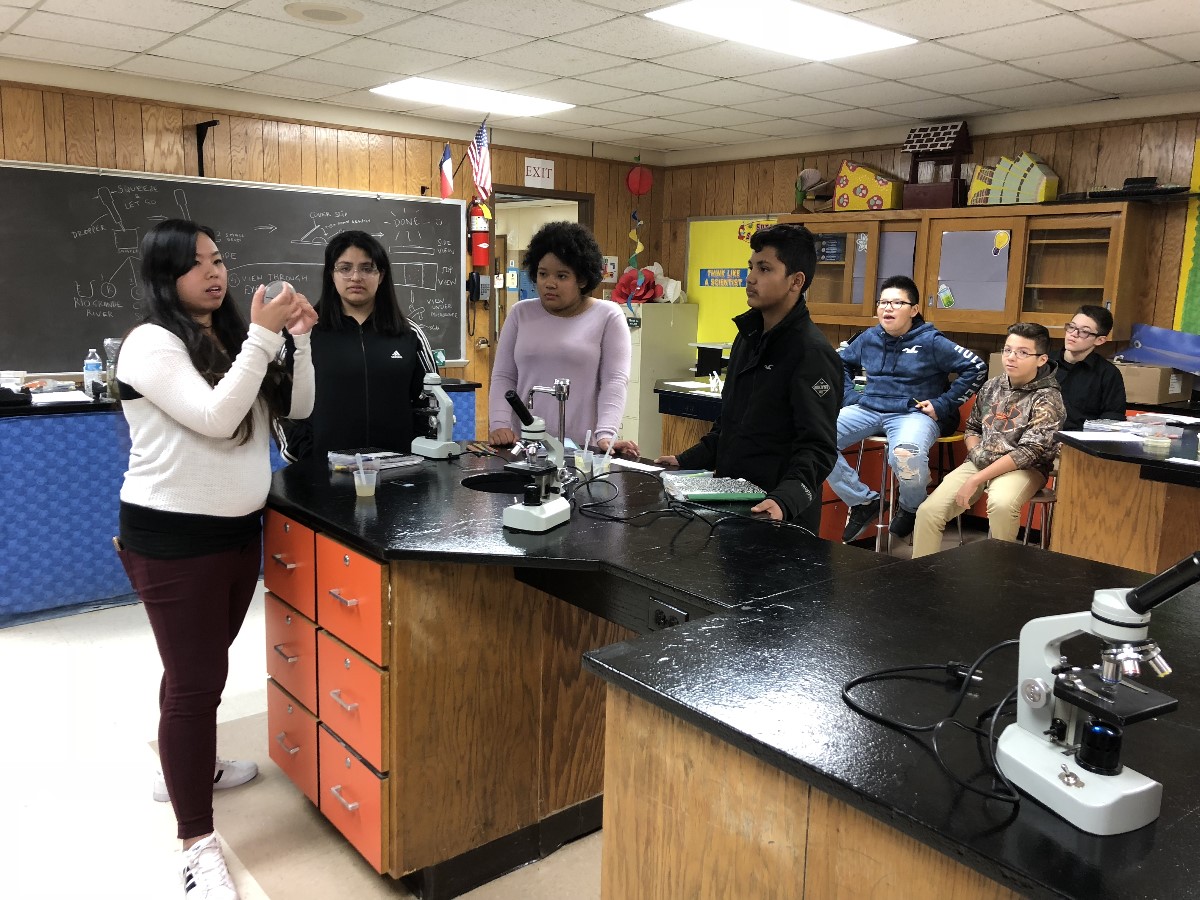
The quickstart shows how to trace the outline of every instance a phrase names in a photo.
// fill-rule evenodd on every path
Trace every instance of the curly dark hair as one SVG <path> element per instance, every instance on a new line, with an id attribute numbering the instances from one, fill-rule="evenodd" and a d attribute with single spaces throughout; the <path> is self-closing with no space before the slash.
<path id="1" fill-rule="evenodd" d="M 603 259 L 597 240 L 585 226 L 572 222 L 561 221 L 547 223 L 531 239 L 522 263 L 531 281 L 536 283 L 538 265 L 547 254 L 553 254 L 571 269 L 582 284 L 582 295 L 588 295 L 599 285 L 603 277 Z"/>

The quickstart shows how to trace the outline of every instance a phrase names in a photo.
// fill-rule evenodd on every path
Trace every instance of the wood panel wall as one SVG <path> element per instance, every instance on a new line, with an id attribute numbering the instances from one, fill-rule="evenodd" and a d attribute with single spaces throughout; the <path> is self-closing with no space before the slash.
<path id="1" fill-rule="evenodd" d="M 1129 176 L 1157 176 L 1161 183 L 1188 184 L 1198 135 L 1198 119 L 1195 115 L 1139 122 L 1124 122 L 977 137 L 969 164 L 995 164 L 1001 156 L 1013 157 L 1027 149 L 1040 155 L 1060 177 L 1060 193 L 1085 190 L 1099 185 L 1118 186 Z M 789 213 L 794 210 L 794 183 L 801 169 L 814 168 L 831 178 L 846 157 L 904 177 L 908 173 L 908 158 L 895 147 L 847 148 L 828 152 L 670 168 L 664 174 L 662 263 L 669 274 L 684 272 L 687 218 L 697 216 L 730 216 Z M 1146 273 L 1150 303 L 1134 320 L 1172 328 L 1177 293 L 1187 203 L 1168 204 L 1151 229 Z M 948 179 L 949 167 L 923 163 L 918 174 L 919 182 Z M 992 336 L 954 336 L 977 350 L 989 351 L 1002 345 Z M 822 328 L 836 342 L 849 337 L 854 328 Z"/>

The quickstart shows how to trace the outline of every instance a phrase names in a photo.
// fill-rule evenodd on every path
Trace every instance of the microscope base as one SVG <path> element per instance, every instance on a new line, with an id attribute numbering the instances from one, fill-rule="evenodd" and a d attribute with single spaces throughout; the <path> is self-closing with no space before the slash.
<path id="1" fill-rule="evenodd" d="M 997 748 L 997 758 L 1001 771 L 1018 788 L 1081 830 L 1096 835 L 1121 834 L 1141 828 L 1159 817 L 1163 785 L 1126 766 L 1118 775 L 1108 776 L 1088 772 L 1077 764 L 1073 755 L 1060 746 L 1015 724 L 1007 727 L 1000 737 Z M 1083 786 L 1069 786 L 1059 778 L 1064 764 L 1081 779 Z"/>
<path id="2" fill-rule="evenodd" d="M 571 508 L 568 499 L 557 495 L 537 506 L 528 506 L 521 503 L 516 503 L 505 508 L 502 517 L 503 526 L 513 530 L 530 533 L 541 533 L 552 529 L 569 521 Z"/>
<path id="3" fill-rule="evenodd" d="M 461 454 L 462 450 L 459 444 L 453 441 L 442 441 L 430 438 L 415 438 L 412 443 L 411 452 L 412 454 L 432 459 L 447 459 Z"/>

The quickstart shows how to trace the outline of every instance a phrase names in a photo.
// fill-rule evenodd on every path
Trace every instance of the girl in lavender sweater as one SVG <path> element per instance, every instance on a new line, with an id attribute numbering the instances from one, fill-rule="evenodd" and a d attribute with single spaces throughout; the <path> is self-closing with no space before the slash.
<path id="1" fill-rule="evenodd" d="M 538 290 L 538 299 L 517 303 L 508 314 L 499 339 L 491 381 L 489 404 L 489 442 L 500 447 L 513 444 L 520 428 L 504 397 L 507 390 L 515 390 L 524 402 L 532 385 L 552 386 L 556 378 L 570 378 L 570 393 L 566 408 L 566 436 L 582 447 L 588 431 L 593 434 L 593 444 L 603 450 L 615 441 L 613 452 L 637 458 L 638 448 L 633 440 L 615 440 L 626 400 L 631 354 L 629 330 L 619 306 L 588 296 L 602 279 L 602 256 L 593 235 L 580 224 L 554 221 L 541 228 L 532 239 L 522 263 Z M 545 420 L 552 431 L 557 430 L 558 404 L 551 396 L 536 393 L 531 411 Z"/>

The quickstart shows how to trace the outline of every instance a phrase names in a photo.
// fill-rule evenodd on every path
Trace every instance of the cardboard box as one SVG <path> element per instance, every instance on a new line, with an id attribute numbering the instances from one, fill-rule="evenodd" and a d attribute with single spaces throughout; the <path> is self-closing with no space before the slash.
<path id="1" fill-rule="evenodd" d="M 1128 403 L 1159 404 L 1191 399 L 1193 380 L 1191 373 L 1165 367 L 1116 362 L 1116 367 L 1123 377 Z"/>
<path id="2" fill-rule="evenodd" d="M 999 375 L 1004 374 L 1003 359 L 1002 353 L 998 351 L 989 355 L 988 378 L 989 380 Z"/>
<path id="3" fill-rule="evenodd" d="M 834 183 L 834 211 L 896 209 L 901 207 L 903 182 L 889 174 L 850 160 L 843 160 Z"/>

